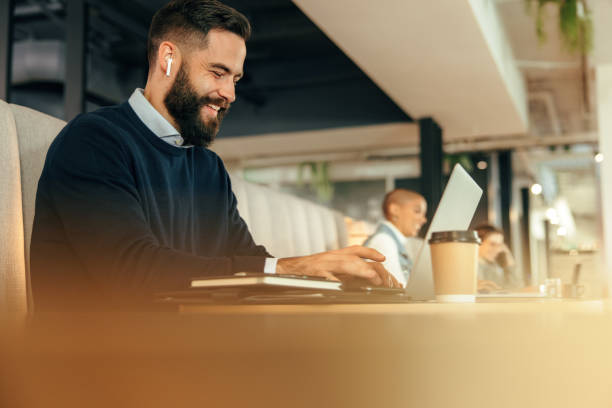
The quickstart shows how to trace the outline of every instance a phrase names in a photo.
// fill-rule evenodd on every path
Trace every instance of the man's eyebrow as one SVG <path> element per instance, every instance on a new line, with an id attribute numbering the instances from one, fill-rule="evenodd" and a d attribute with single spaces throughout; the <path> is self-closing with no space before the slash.
<path id="1" fill-rule="evenodd" d="M 228 67 L 223 64 L 219 63 L 212 63 L 210 66 L 214 68 L 220 69 L 224 71 L 229 74 L 232 74 L 232 72 Z M 242 78 L 243 74 L 241 71 L 240 73 L 233 74 L 235 75 L 233 76 L 238 77 L 238 79 Z"/>

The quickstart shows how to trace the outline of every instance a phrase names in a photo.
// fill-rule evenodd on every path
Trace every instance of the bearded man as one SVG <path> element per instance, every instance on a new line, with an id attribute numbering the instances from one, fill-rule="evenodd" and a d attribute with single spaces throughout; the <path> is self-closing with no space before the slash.
<path id="1" fill-rule="evenodd" d="M 248 20 L 239 12 L 215 0 L 175 0 L 163 7 L 153 16 L 148 39 L 149 72 L 145 89 L 136 89 L 127 102 L 79 116 L 67 124 L 50 146 L 38 187 L 31 250 L 31 282 L 36 310 L 71 310 L 83 308 L 107 308 L 129 304 L 146 304 L 156 292 L 189 288 L 191 278 L 214 275 L 225 275 L 244 271 L 318 276 L 330 279 L 364 278 L 376 285 L 399 285 L 380 264 L 385 257 L 373 249 L 353 247 L 303 257 L 276 259 L 263 247 L 255 244 L 245 223 L 238 213 L 229 177 L 220 158 L 207 148 L 214 139 L 223 118 L 236 98 L 235 86 L 243 75 L 246 46 L 251 30 Z"/>

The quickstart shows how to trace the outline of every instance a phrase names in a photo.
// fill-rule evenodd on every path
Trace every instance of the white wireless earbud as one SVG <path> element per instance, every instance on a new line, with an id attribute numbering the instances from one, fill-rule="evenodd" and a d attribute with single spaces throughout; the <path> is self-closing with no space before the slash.
<path id="1" fill-rule="evenodd" d="M 170 75 L 171 68 L 172 62 L 173 61 L 172 57 L 168 57 L 167 59 L 167 63 L 166 76 L 169 77 Z"/>

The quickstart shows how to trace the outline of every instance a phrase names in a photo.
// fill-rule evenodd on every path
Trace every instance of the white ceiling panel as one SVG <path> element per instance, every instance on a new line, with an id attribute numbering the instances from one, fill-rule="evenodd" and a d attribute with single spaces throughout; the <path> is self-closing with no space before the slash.
<path id="1" fill-rule="evenodd" d="M 442 126 L 446 140 L 455 138 L 525 133 L 528 127 L 526 95 L 523 77 L 517 68 L 494 3 L 489 0 L 437 0 L 433 1 L 401 0 L 360 1 L 348 0 L 294 0 L 295 4 L 313 21 L 385 92 L 408 114 L 415 118 L 431 116 Z"/>

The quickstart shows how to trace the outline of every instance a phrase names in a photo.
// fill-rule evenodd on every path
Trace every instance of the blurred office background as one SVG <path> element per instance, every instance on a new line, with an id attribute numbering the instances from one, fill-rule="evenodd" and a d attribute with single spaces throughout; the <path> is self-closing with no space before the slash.
<path id="1" fill-rule="evenodd" d="M 592 296 L 608 294 L 604 252 L 605 221 L 605 161 L 601 110 L 612 104 L 600 90 L 610 78 L 611 47 L 604 39 L 612 37 L 612 25 L 604 23 L 611 13 L 612 3 L 606 0 L 551 2 L 538 9 L 538 1 L 506 0 L 372 2 L 348 0 L 226 0 L 250 19 L 254 30 L 248 48 L 244 78 L 237 87 L 237 98 L 212 149 L 220 153 L 232 175 L 312 200 L 345 213 L 355 240 L 363 239 L 382 215 L 380 205 L 385 192 L 399 186 L 423 192 L 430 204 L 430 218 L 451 165 L 461 163 L 485 190 L 473 225 L 488 222 L 503 228 L 526 283 L 536 285 L 552 276 L 569 282 L 577 267 Z M 3 44 L 0 66 L 2 73 L 1 98 L 68 121 L 80 112 L 125 101 L 136 87 L 144 87 L 147 73 L 146 39 L 149 20 L 165 0 L 3 0 L 0 13 Z M 558 5 L 568 3 L 579 40 L 572 45 L 561 21 L 568 13 Z"/>

